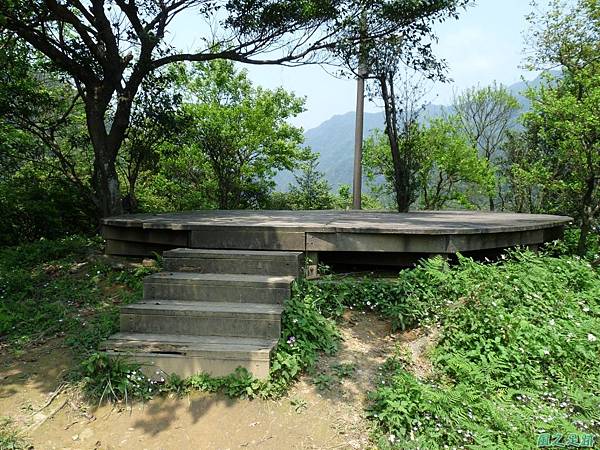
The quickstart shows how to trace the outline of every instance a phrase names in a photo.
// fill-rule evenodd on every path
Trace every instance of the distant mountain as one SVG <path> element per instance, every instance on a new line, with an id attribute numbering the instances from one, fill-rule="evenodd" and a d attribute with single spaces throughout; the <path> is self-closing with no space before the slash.
<path id="1" fill-rule="evenodd" d="M 345 114 L 334 116 L 317 127 L 305 132 L 305 145 L 310 147 L 314 151 L 320 153 L 319 170 L 323 172 L 330 185 L 336 190 L 340 184 L 352 183 L 354 150 L 355 112 L 349 112 Z M 384 113 L 366 113 L 364 119 L 364 132 L 366 137 L 375 129 L 384 127 Z M 292 177 L 289 181 L 294 181 Z"/>
<path id="2" fill-rule="evenodd" d="M 304 144 L 320 154 L 319 165 L 319 170 L 324 173 L 326 178 L 335 191 L 342 184 L 351 184 L 353 171 L 354 143 L 355 113 L 353 111 L 340 115 L 335 115 L 315 128 L 306 131 L 304 135 L 305 140 Z M 540 77 L 531 81 L 515 83 L 507 88 L 514 95 L 522 106 L 521 112 L 529 109 L 530 103 L 523 93 L 527 87 L 538 87 L 542 81 Z M 381 113 L 366 113 L 364 119 L 364 136 L 368 136 L 375 129 L 384 129 L 384 116 L 382 111 Z M 278 174 L 275 179 L 278 189 L 283 191 L 287 190 L 289 184 L 294 182 L 294 178 L 291 172 L 286 171 Z M 438 116 L 449 107 L 440 105 L 431 104 L 426 107 L 422 117 L 425 120 Z"/>

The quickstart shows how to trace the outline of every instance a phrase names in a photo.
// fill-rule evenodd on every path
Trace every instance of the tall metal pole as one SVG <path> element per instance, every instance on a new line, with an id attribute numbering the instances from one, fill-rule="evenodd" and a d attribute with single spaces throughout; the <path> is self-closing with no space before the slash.
<path id="1" fill-rule="evenodd" d="M 357 210 L 361 210 L 362 176 L 362 161 L 363 139 L 364 115 L 364 101 L 365 79 L 367 74 L 366 65 L 366 49 L 363 43 L 363 39 L 366 35 L 366 11 L 363 10 L 361 16 L 361 40 L 359 50 L 357 77 L 356 117 L 355 122 L 355 141 L 353 191 L 353 209 Z"/>
<path id="2" fill-rule="evenodd" d="M 358 72 L 357 85 L 356 111 L 355 128 L 354 170 L 353 177 L 353 209 L 357 210 L 361 210 L 362 173 L 362 156 L 363 136 L 364 114 L 364 73 L 361 66 Z"/>

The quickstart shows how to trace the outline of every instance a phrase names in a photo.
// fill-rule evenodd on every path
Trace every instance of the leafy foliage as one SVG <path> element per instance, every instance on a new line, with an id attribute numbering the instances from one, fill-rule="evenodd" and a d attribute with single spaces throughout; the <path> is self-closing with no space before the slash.
<path id="1" fill-rule="evenodd" d="M 0 208 L 3 212 L 3 219 L 0 225 L 0 246 L 11 245 L 44 237 L 56 238 L 75 233 L 88 233 L 94 226 L 94 207 L 90 200 L 88 187 L 89 165 L 84 127 L 82 106 L 76 97 L 73 101 L 73 89 L 59 77 L 48 74 L 35 54 L 31 54 L 26 46 L 0 31 Z"/>
<path id="2" fill-rule="evenodd" d="M 61 238 L 67 235 L 79 233 L 89 233 L 93 231 L 95 222 L 92 209 L 82 201 L 80 193 L 73 185 L 62 180 L 53 173 L 35 169 L 31 164 L 25 164 L 10 175 L 0 179 L 0 210 L 4 211 L 0 227 L 0 246 L 11 245 L 33 241 L 40 238 L 53 239 Z"/>
<path id="3" fill-rule="evenodd" d="M 490 167 L 496 173 L 500 171 L 500 163 L 502 159 L 501 152 L 508 138 L 510 129 L 514 128 L 516 116 L 520 106 L 518 102 L 505 87 L 494 82 L 491 86 L 469 88 L 455 98 L 453 106 L 458 122 L 459 129 L 465 134 L 481 156 L 487 160 Z M 495 186 L 488 195 L 489 209 L 493 211 L 498 205 L 502 210 L 504 207 L 503 180 L 496 174 Z"/>
<path id="4" fill-rule="evenodd" d="M 415 269 L 400 272 L 397 278 L 392 279 L 362 278 L 345 278 L 340 279 L 334 275 L 328 276 L 316 282 L 306 283 L 302 287 L 305 298 L 316 299 L 322 314 L 328 317 L 339 318 L 347 308 L 378 312 L 387 318 L 391 319 L 393 328 L 403 330 L 412 328 L 419 323 L 434 320 L 444 303 L 440 300 L 439 289 L 450 272 L 449 265 L 441 258 L 434 258 L 423 263 Z"/>
<path id="5" fill-rule="evenodd" d="M 10 419 L 2 419 L 0 422 L 0 449 L 5 450 L 28 450 L 34 448 L 29 443 L 24 434 L 14 426 Z"/>
<path id="6" fill-rule="evenodd" d="M 560 68 L 561 77 L 555 81 L 550 74 L 541 89 L 528 92 L 533 109 L 523 117 L 533 154 L 541 161 L 542 168 L 533 165 L 525 168 L 523 175 L 529 175 L 528 167 L 538 179 L 544 180 L 544 165 L 549 173 L 548 182 L 543 184 L 545 206 L 545 210 L 556 210 L 570 214 L 577 219 L 581 230 L 578 248 L 580 255 L 585 251 L 587 239 L 597 221 L 600 210 L 599 180 L 600 166 L 600 118 L 597 105 L 600 100 L 600 66 L 597 55 L 600 32 L 600 6 L 597 1 L 581 0 L 573 2 L 553 0 L 547 14 L 535 13 L 529 16 L 531 51 L 528 62 L 530 67 L 538 69 Z"/>
<path id="7" fill-rule="evenodd" d="M 146 268 L 114 270 L 98 258 L 100 246 L 98 241 L 75 236 L 54 241 L 42 240 L 17 247 L 11 247 L 0 250 L 0 334 L 16 349 L 23 345 L 58 335 L 65 335 L 67 341 L 75 350 L 75 354 L 81 358 L 96 350 L 99 342 L 118 329 L 118 304 L 133 302 L 141 296 L 141 278 L 149 272 Z"/>
<path id="8" fill-rule="evenodd" d="M 460 133 L 455 116 L 447 119 L 434 119 L 426 133 L 423 140 L 424 148 L 429 149 L 431 155 L 426 162 L 422 164 L 419 176 L 422 189 L 422 204 L 425 209 L 442 209 L 448 202 L 453 201 L 465 206 L 471 206 L 475 203 L 474 198 L 480 191 L 487 192 L 493 189 L 494 178 L 487 161 L 481 157 L 466 136 Z"/>
<path id="9" fill-rule="evenodd" d="M 501 263 L 485 265 L 462 258 L 458 267 L 451 270 L 441 288 L 440 296 L 450 304 L 438 315 L 443 332 L 431 356 L 436 371 L 431 379 L 418 379 L 407 370 L 399 355 L 386 363 L 381 386 L 372 395 L 373 403 L 370 414 L 380 428 L 382 447 L 438 449 L 447 446 L 461 448 L 532 448 L 537 432 L 597 432 L 600 427 L 598 404 L 600 374 L 596 362 L 600 352 L 597 336 L 600 325 L 600 277 L 587 261 L 571 257 L 539 257 L 529 252 L 517 252 Z M 450 282 L 453 289 L 443 289 Z"/>
<path id="10" fill-rule="evenodd" d="M 416 129 L 411 132 L 411 148 L 412 156 L 419 164 L 415 173 L 414 197 L 423 209 L 442 209 L 449 206 L 458 205 L 465 207 L 474 207 L 478 196 L 494 189 L 494 176 L 486 159 L 479 156 L 477 150 L 470 142 L 468 137 L 460 131 L 456 117 L 434 119 L 426 126 L 415 124 Z M 382 133 L 375 133 L 366 141 L 364 160 L 368 176 L 372 179 L 377 176 L 383 176 L 388 187 L 386 192 L 393 192 L 394 174 L 392 156 L 389 149 L 388 139 Z"/>
<path id="11" fill-rule="evenodd" d="M 330 60 L 343 61 L 351 65 L 357 44 L 364 43 L 367 36 L 370 45 L 377 44 L 374 40 L 389 37 L 391 41 L 406 41 L 406 52 L 415 66 L 427 66 L 431 58 L 431 46 L 427 41 L 434 21 L 456 16 L 458 7 L 468 4 L 468 0 L 437 0 L 424 4 L 412 1 L 382 0 L 367 3 L 355 0 L 335 1 L 312 0 L 294 1 L 235 0 L 223 2 L 198 2 L 194 0 L 170 0 L 160 3 L 144 3 L 137 5 L 125 3 L 90 5 L 79 2 L 68 3 L 3 0 L 0 4 L 0 21 L 4 33 L 40 54 L 50 71 L 70 79 L 70 85 L 77 87 L 77 95 L 85 104 L 86 125 L 93 154 L 92 175 L 93 201 L 100 216 L 114 215 L 123 211 L 117 163 L 132 120 L 133 105 L 137 94 L 156 71 L 170 64 L 187 61 L 211 64 L 223 60 L 257 64 L 308 63 Z M 178 15 L 191 9 L 197 9 L 199 19 L 206 22 L 197 29 L 201 46 L 196 52 L 180 52 L 166 42 L 169 26 Z M 361 26 L 361 17 L 369 18 L 368 34 Z M 216 139 L 214 128 L 205 138 Z M 224 130 L 220 130 L 218 138 L 222 142 Z"/>
<path id="12" fill-rule="evenodd" d="M 589 69 L 573 74 L 565 74 L 563 78 L 555 82 L 549 80 L 544 88 L 529 93 L 532 104 L 532 111 L 524 115 L 525 126 L 535 139 L 534 153 L 538 158 L 539 166 L 531 166 L 521 174 L 524 176 L 549 173 L 542 180 L 546 181 L 542 186 L 546 192 L 544 208 L 547 211 L 557 211 L 570 214 L 577 219 L 581 229 L 580 252 L 585 248 L 585 242 L 597 218 L 600 207 L 597 179 L 600 172 L 600 143 L 598 136 L 600 121 L 595 105 L 600 101 L 600 70 Z"/>
<path id="13" fill-rule="evenodd" d="M 291 209 L 308 210 L 313 210 L 332 209 L 334 205 L 334 199 L 329 185 L 323 174 L 318 171 L 318 154 L 313 154 L 307 162 L 300 165 L 301 173 L 295 175 L 295 184 L 290 184 L 288 195 L 288 203 Z"/>
<path id="14" fill-rule="evenodd" d="M 303 100 L 280 88 L 272 91 L 253 86 L 245 71 L 236 69 L 232 62 L 219 60 L 190 67 L 178 66 L 172 71 L 177 81 L 176 89 L 183 98 L 180 114 L 185 125 L 179 137 L 161 148 L 157 173 L 147 173 L 140 197 L 145 204 L 153 197 L 162 197 L 161 209 L 173 210 L 194 209 L 209 207 L 224 209 L 259 207 L 264 205 L 274 185 L 272 178 L 277 170 L 292 169 L 307 158 L 308 152 L 298 146 L 303 141 L 302 130 L 287 123 L 288 119 L 303 111 Z"/>
<path id="15" fill-rule="evenodd" d="M 569 227 L 564 232 L 563 239 L 545 244 L 545 251 L 554 256 L 567 256 L 577 254 L 579 250 L 580 230 L 574 227 Z M 582 257 L 597 266 L 600 258 L 600 235 L 595 233 L 586 240 L 586 248 Z"/>

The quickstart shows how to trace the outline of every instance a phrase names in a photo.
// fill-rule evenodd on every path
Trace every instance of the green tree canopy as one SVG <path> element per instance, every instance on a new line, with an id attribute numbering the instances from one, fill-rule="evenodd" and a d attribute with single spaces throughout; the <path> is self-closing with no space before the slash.
<path id="1" fill-rule="evenodd" d="M 67 75 L 85 106 L 86 125 L 94 157 L 92 171 L 93 201 L 100 217 L 122 212 L 122 201 L 117 161 L 130 124 L 134 101 L 145 80 L 166 65 L 182 61 L 205 62 L 221 59 L 251 64 L 300 64 L 333 60 L 367 39 L 371 42 L 390 36 L 403 39 L 414 54 L 428 53 L 428 44 L 409 46 L 409 42 L 420 42 L 419 36 L 431 27 L 427 19 L 436 17 L 440 9 L 448 10 L 450 15 L 463 0 L 437 0 L 424 2 L 409 0 L 214 0 L 93 0 L 86 2 L 75 0 L 0 0 L 0 27 L 43 55 L 49 68 Z M 198 18 L 198 48 L 191 52 L 180 52 L 168 44 L 169 25 L 183 11 L 194 11 Z M 371 20 L 367 34 L 359 25 L 364 12 Z"/>
<path id="2" fill-rule="evenodd" d="M 310 210 L 332 209 L 334 205 L 334 197 L 331 193 L 331 188 L 329 184 L 322 173 L 318 171 L 318 154 L 312 153 L 308 160 L 300 165 L 300 172 L 295 174 L 295 183 L 289 186 L 288 199 L 291 209 Z"/>
<path id="3" fill-rule="evenodd" d="M 548 75 L 544 87 L 528 92 L 533 108 L 524 118 L 525 126 L 533 137 L 529 142 L 537 147 L 535 151 L 551 169 L 554 181 L 560 181 L 547 186 L 554 194 L 547 199 L 554 210 L 572 214 L 580 225 L 579 253 L 584 253 L 588 236 L 600 212 L 599 182 L 600 178 L 600 70 L 600 3 L 596 0 L 579 0 L 573 3 L 560 0 L 553 0 L 548 14 L 532 14 L 529 19 L 532 29 L 530 36 L 532 51 L 528 61 L 531 68 L 543 69 L 560 67 L 562 74 L 557 80 Z"/>
<path id="4" fill-rule="evenodd" d="M 520 106 L 517 100 L 505 87 L 495 82 L 487 87 L 474 87 L 461 92 L 454 100 L 453 109 L 458 119 L 458 123 L 462 131 L 466 135 L 482 156 L 486 159 L 497 174 L 496 192 L 491 192 L 488 198 L 490 212 L 495 210 L 499 202 L 501 210 L 504 206 L 503 195 L 502 191 L 503 183 L 500 179 L 500 166 L 502 159 L 503 148 L 508 138 L 508 134 L 515 124 Z"/>
<path id="5" fill-rule="evenodd" d="M 302 129 L 290 125 L 287 120 L 302 112 L 304 100 L 282 89 L 268 90 L 252 85 L 245 70 L 237 70 L 232 62 L 223 60 L 199 63 L 192 66 L 182 65 L 176 67 L 177 88 L 182 94 L 181 114 L 185 117 L 186 125 L 178 138 L 162 147 L 160 159 L 160 183 L 175 190 L 172 207 L 185 209 L 208 207 L 217 207 L 223 209 L 259 207 L 265 204 L 268 195 L 274 186 L 273 177 L 278 170 L 291 170 L 307 158 L 309 151 L 300 148 L 303 138 Z"/>
<path id="6" fill-rule="evenodd" d="M 415 159 L 419 160 L 419 166 L 415 173 L 415 198 L 422 209 L 442 209 L 449 206 L 475 207 L 477 196 L 488 192 L 494 186 L 494 177 L 487 160 L 479 155 L 476 149 L 461 131 L 456 116 L 434 119 L 427 125 L 415 125 L 413 149 Z M 369 177 L 383 176 L 389 193 L 393 192 L 394 175 L 392 158 L 387 137 L 379 131 L 366 140 L 364 163 Z"/>

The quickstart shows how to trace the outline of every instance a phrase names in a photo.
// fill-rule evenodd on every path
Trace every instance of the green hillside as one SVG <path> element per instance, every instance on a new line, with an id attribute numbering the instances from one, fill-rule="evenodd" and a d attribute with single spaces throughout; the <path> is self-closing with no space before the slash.
<path id="1" fill-rule="evenodd" d="M 335 115 L 318 126 L 306 131 L 304 135 L 305 145 L 310 147 L 315 152 L 320 153 L 319 167 L 332 187 L 336 189 L 342 184 L 352 184 L 353 165 L 355 112 L 351 111 L 341 115 Z M 509 91 L 515 96 L 522 106 L 522 110 L 518 114 L 529 108 L 529 102 L 523 95 L 524 90 L 529 86 L 536 87 L 542 82 L 540 77 L 533 80 L 516 83 L 508 87 Z M 364 130 L 366 137 L 375 129 L 383 129 L 384 125 L 383 113 L 365 113 Z M 287 190 L 289 183 L 294 181 L 293 173 L 287 172 L 281 172 L 276 178 L 278 190 Z M 424 120 L 441 114 L 448 106 L 431 104 L 426 107 L 423 117 Z"/>

